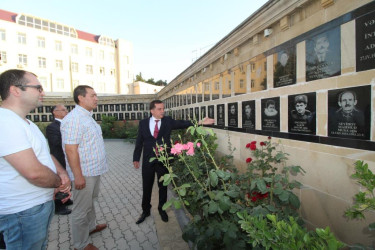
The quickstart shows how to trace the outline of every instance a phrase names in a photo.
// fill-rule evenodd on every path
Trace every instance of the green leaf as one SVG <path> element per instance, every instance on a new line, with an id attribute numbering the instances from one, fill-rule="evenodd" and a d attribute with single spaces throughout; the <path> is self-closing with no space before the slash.
<path id="1" fill-rule="evenodd" d="M 152 162 L 158 158 L 154 157 L 151 157 L 149 161 L 150 162 Z"/>
<path id="2" fill-rule="evenodd" d="M 225 196 L 223 198 L 219 200 L 219 207 L 224 211 L 226 211 L 230 209 L 231 205 L 231 200 L 230 202 L 229 197 Z"/>
<path id="3" fill-rule="evenodd" d="M 186 194 L 186 189 L 184 188 L 182 188 L 178 190 L 179 195 L 181 196 L 185 196 Z"/>
<path id="4" fill-rule="evenodd" d="M 186 200 L 184 200 L 185 205 L 188 206 L 191 204 Z"/>
<path id="5" fill-rule="evenodd" d="M 290 192 L 289 200 L 291 205 L 295 208 L 299 208 L 300 206 L 300 201 L 299 199 L 294 193 Z"/>
<path id="6" fill-rule="evenodd" d="M 218 177 L 215 171 L 213 170 L 212 169 L 209 173 L 210 181 L 211 181 L 211 185 L 214 187 L 216 187 L 218 183 Z"/>
<path id="7" fill-rule="evenodd" d="M 195 223 L 200 221 L 201 220 L 201 216 L 199 215 L 195 215 L 193 219 Z"/>
<path id="8" fill-rule="evenodd" d="M 171 181 L 171 177 L 170 174 L 165 174 L 164 177 L 163 186 L 168 186 Z"/>
<path id="9" fill-rule="evenodd" d="M 162 210 L 166 210 L 168 208 L 172 205 L 173 200 L 170 200 L 168 201 L 163 205 Z"/>
<path id="10" fill-rule="evenodd" d="M 208 212 L 212 214 L 217 212 L 218 210 L 218 206 L 216 202 L 212 201 L 210 201 L 209 204 Z"/>
<path id="11" fill-rule="evenodd" d="M 289 192 L 288 192 L 284 190 L 283 190 L 281 194 L 280 193 L 279 198 L 280 200 L 285 202 L 286 201 L 289 199 Z"/>
<path id="12" fill-rule="evenodd" d="M 176 209 L 180 209 L 182 206 L 181 201 L 179 200 L 175 200 L 174 199 L 173 204 Z"/>
<path id="13" fill-rule="evenodd" d="M 239 192 L 234 190 L 228 190 L 230 191 L 226 191 L 225 194 L 233 198 L 237 198 L 239 196 Z"/>
<path id="14" fill-rule="evenodd" d="M 261 193 L 266 193 L 267 191 L 267 189 L 265 181 L 262 179 L 260 179 L 256 181 L 256 184 Z"/>
<path id="15" fill-rule="evenodd" d="M 225 172 L 221 170 L 216 170 L 216 175 L 217 173 L 218 177 L 223 178 L 225 177 Z"/>

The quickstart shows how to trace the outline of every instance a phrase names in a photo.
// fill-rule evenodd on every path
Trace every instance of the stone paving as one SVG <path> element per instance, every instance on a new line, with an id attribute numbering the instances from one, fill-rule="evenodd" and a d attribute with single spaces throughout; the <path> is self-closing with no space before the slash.
<path id="1" fill-rule="evenodd" d="M 132 163 L 132 157 L 134 148 L 134 144 L 120 140 L 105 140 L 105 144 L 108 162 L 110 167 L 110 171 L 101 177 L 101 185 L 98 200 L 95 204 L 97 219 L 97 223 L 108 223 L 108 228 L 91 236 L 91 242 L 97 247 L 102 250 L 124 249 L 141 250 L 164 249 L 174 249 L 178 250 L 189 249 L 188 245 L 181 239 L 181 230 L 173 210 L 169 209 L 167 212 L 170 218 L 168 223 L 162 222 L 157 211 L 157 194 L 156 185 L 154 185 L 151 216 L 147 218 L 142 224 L 136 226 L 135 222 L 141 213 L 142 182 L 141 179 L 141 169 L 135 170 Z M 48 250 L 67 249 L 73 249 L 72 244 L 69 216 L 65 215 L 55 215 L 50 226 L 49 235 Z"/>

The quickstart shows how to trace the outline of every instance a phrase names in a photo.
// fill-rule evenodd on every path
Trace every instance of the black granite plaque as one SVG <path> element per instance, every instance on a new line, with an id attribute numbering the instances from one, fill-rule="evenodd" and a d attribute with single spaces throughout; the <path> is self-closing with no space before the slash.
<path id="1" fill-rule="evenodd" d="M 214 109 L 214 105 L 209 105 L 208 108 L 208 117 L 214 119 L 215 118 Z"/>
<path id="2" fill-rule="evenodd" d="M 103 105 L 98 105 L 98 108 L 99 112 L 103 112 Z"/>
<path id="3" fill-rule="evenodd" d="M 242 128 L 245 128 L 251 130 L 255 130 L 255 100 L 251 100 L 253 101 L 246 101 L 242 102 Z"/>
<path id="4" fill-rule="evenodd" d="M 328 136 L 368 140 L 370 139 L 371 99 L 371 85 L 364 86 L 342 89 L 337 89 L 328 91 Z"/>
<path id="5" fill-rule="evenodd" d="M 189 120 L 193 120 L 194 118 L 194 112 L 193 108 L 190 108 Z"/>
<path id="6" fill-rule="evenodd" d="M 51 123 L 54 119 L 53 115 L 49 115 L 49 120 Z"/>
<path id="7" fill-rule="evenodd" d="M 220 126 L 225 126 L 225 108 L 224 104 L 220 104 L 218 105 L 217 106 L 217 125 Z"/>
<path id="8" fill-rule="evenodd" d="M 143 112 L 143 117 L 144 119 L 150 117 L 150 116 L 149 112 Z"/>
<path id="9" fill-rule="evenodd" d="M 287 48 L 278 52 L 274 58 L 278 60 L 276 61 L 275 59 L 274 70 L 274 86 L 275 88 L 294 84 L 296 83 L 296 48 L 294 45 L 293 47 Z"/>
<path id="10" fill-rule="evenodd" d="M 26 119 L 31 120 L 31 115 L 26 115 Z"/>
<path id="11" fill-rule="evenodd" d="M 108 104 L 104 105 L 104 112 L 108 112 L 108 105 L 106 105 Z"/>
<path id="12" fill-rule="evenodd" d="M 367 14 L 357 19 L 356 20 L 356 68 L 357 72 L 371 69 L 375 69 L 375 11 Z"/>
<path id="13" fill-rule="evenodd" d="M 93 112 L 97 112 L 97 108 L 95 108 L 94 107 Z"/>
<path id="14" fill-rule="evenodd" d="M 199 115 L 199 107 L 195 107 L 194 117 L 195 115 L 194 119 L 199 121 L 200 116 Z"/>
<path id="15" fill-rule="evenodd" d="M 238 103 L 228 103 L 228 127 L 238 127 Z"/>
<path id="16" fill-rule="evenodd" d="M 39 119 L 39 115 L 33 115 L 34 121 L 35 122 L 39 122 L 40 120 Z"/>
<path id="17" fill-rule="evenodd" d="M 38 113 L 43 113 L 44 111 L 43 107 L 38 107 L 37 110 L 38 108 Z"/>
<path id="18" fill-rule="evenodd" d="M 110 105 L 110 111 L 113 112 L 114 110 L 114 104 L 110 104 L 109 107 Z"/>
<path id="19" fill-rule="evenodd" d="M 129 120 L 130 115 L 129 114 L 127 111 L 125 114 L 125 120 Z"/>
<path id="20" fill-rule="evenodd" d="M 121 104 L 121 111 L 126 111 L 126 105 L 125 104 Z"/>
<path id="21" fill-rule="evenodd" d="M 118 113 L 114 113 L 113 116 L 114 116 L 117 121 L 118 119 Z"/>
<path id="22" fill-rule="evenodd" d="M 274 98 L 262 99 L 261 102 L 261 106 L 262 114 L 261 113 L 262 120 L 262 130 L 277 131 L 281 130 L 280 129 L 280 107 L 279 102 L 280 104 L 280 100 L 279 96 Z"/>
<path id="23" fill-rule="evenodd" d="M 140 120 L 142 119 L 142 112 L 137 112 L 137 119 Z"/>
<path id="24" fill-rule="evenodd" d="M 187 105 L 187 97 L 185 93 L 183 96 L 183 105 Z"/>
<path id="25" fill-rule="evenodd" d="M 45 109 L 46 113 L 50 113 L 51 111 L 51 106 L 46 106 Z"/>
<path id="26" fill-rule="evenodd" d="M 124 120 L 124 115 L 121 111 L 121 113 L 119 113 L 119 120 Z"/>
<path id="27" fill-rule="evenodd" d="M 132 111 L 132 104 L 127 104 L 127 111 Z"/>
<path id="28" fill-rule="evenodd" d="M 198 120 L 203 119 L 206 117 L 206 107 L 204 106 L 201 107 L 201 112 L 200 119 Z"/>
<path id="29" fill-rule="evenodd" d="M 118 111 L 120 111 L 120 105 L 118 104 L 115 105 L 115 110 Z"/>
<path id="30" fill-rule="evenodd" d="M 133 103 L 134 111 L 138 111 L 138 104 L 135 103 L 134 105 Z"/>
<path id="31" fill-rule="evenodd" d="M 312 93 L 308 93 L 293 95 L 288 96 L 288 131 L 291 133 L 312 134 L 316 134 L 316 93 L 314 92 Z"/>
<path id="32" fill-rule="evenodd" d="M 181 112 L 181 119 L 184 120 L 185 120 L 185 112 L 184 111 L 186 110 L 182 109 Z"/>
<path id="33" fill-rule="evenodd" d="M 144 108 L 145 106 L 142 102 L 140 105 L 140 109 L 141 111 L 146 110 Z"/>
<path id="34" fill-rule="evenodd" d="M 101 114 L 97 114 L 97 121 L 101 121 Z"/>
<path id="35" fill-rule="evenodd" d="M 191 100 L 191 94 L 189 94 L 191 93 L 187 94 L 187 104 L 190 105 L 192 101 Z"/>
<path id="36" fill-rule="evenodd" d="M 340 30 L 339 26 L 320 34 L 306 41 L 306 81 L 311 81 L 339 75 L 341 74 L 341 47 Z"/>
<path id="37" fill-rule="evenodd" d="M 135 120 L 136 119 L 136 115 L 133 111 L 131 114 L 131 120 Z"/>
<path id="38" fill-rule="evenodd" d="M 47 115 L 43 115 L 41 116 L 42 118 L 42 122 L 47 122 Z"/>

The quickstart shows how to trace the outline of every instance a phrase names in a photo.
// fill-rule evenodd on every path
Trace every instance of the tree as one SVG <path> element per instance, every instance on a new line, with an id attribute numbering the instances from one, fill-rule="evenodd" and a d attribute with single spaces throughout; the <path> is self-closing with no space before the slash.
<path id="1" fill-rule="evenodd" d="M 146 82 L 146 80 L 142 77 L 142 73 L 140 72 L 137 76 L 136 74 L 136 78 L 135 81 L 139 81 Z"/>

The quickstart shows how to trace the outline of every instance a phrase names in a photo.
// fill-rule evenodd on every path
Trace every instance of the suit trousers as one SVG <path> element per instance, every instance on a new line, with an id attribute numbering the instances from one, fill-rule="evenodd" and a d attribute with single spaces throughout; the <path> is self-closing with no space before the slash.
<path id="1" fill-rule="evenodd" d="M 98 197 L 100 184 L 100 176 L 85 176 L 86 184 L 85 188 L 78 190 L 73 187 L 73 193 L 74 201 L 71 216 L 72 234 L 73 240 L 73 244 L 74 248 L 78 249 L 82 249 L 89 244 L 89 232 L 96 228 L 96 217 L 94 203 L 94 199 Z"/>
<path id="2" fill-rule="evenodd" d="M 167 200 L 167 186 L 163 186 L 163 182 L 159 182 L 160 177 L 164 176 L 163 175 L 168 173 L 168 171 L 164 165 L 160 162 L 156 161 L 156 162 L 151 164 L 151 165 L 146 166 L 142 166 L 142 175 L 143 187 L 142 208 L 144 213 L 146 213 L 150 212 L 151 206 L 151 200 L 152 190 L 155 179 L 155 173 L 156 173 L 158 181 L 159 193 L 159 203 L 158 208 L 161 209 L 166 202 Z"/>

